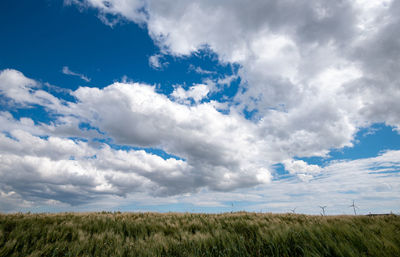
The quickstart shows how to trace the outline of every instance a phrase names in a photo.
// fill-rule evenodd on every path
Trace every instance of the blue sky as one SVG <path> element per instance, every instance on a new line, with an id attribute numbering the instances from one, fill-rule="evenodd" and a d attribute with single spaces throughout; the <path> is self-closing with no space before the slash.
<path id="1" fill-rule="evenodd" d="M 205 1 L 115 0 L 5 1 L 0 3 L 0 154 L 0 212 L 27 211 L 39 212 L 117 210 L 128 211 L 162 211 L 220 212 L 241 210 L 271 212 L 287 212 L 294 208 L 300 213 L 319 214 L 319 205 L 327 205 L 328 214 L 351 214 L 349 206 L 354 199 L 361 213 L 399 212 L 400 200 L 400 80 L 398 69 L 400 46 L 395 34 L 400 25 L 397 15 L 400 5 L 395 1 L 344 1 L 340 3 L 322 3 L 318 1 L 256 1 L 245 5 L 240 1 L 223 2 Z"/>

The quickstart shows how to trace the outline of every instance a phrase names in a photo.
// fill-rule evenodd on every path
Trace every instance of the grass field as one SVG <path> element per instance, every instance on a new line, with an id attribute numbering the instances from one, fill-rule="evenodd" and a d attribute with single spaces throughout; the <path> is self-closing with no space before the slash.
<path id="1" fill-rule="evenodd" d="M 369 217 L 365 216 L 313 216 L 290 214 L 266 214 L 241 212 L 237 213 L 211 214 L 170 213 L 166 214 L 150 213 L 102 213 L 26 214 L 0 214 L 0 256 L 356 256 L 400 256 L 400 217 L 395 215 Z"/>

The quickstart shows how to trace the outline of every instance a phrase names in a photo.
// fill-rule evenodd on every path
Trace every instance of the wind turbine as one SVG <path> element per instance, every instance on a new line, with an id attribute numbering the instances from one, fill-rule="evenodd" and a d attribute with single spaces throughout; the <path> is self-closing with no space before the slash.
<path id="1" fill-rule="evenodd" d="M 291 212 L 294 214 L 297 207 L 293 208 L 295 209 L 291 209 Z"/>
<path id="2" fill-rule="evenodd" d="M 352 205 L 348 206 L 351 207 L 353 207 L 354 213 L 356 215 L 357 215 L 356 211 L 357 205 L 356 207 L 355 202 L 353 199 Z"/>
<path id="3" fill-rule="evenodd" d="M 319 206 L 322 210 L 323 214 L 322 212 L 323 216 L 325 216 L 325 210 L 327 206 Z"/>

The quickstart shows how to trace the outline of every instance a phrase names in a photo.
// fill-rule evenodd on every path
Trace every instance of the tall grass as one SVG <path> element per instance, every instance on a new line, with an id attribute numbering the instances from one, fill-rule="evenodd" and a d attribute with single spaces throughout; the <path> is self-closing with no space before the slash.
<path id="1" fill-rule="evenodd" d="M 148 213 L 102 213 L 26 214 L 16 214 L 0 215 L 0 256 L 355 256 L 400 256 L 400 217 L 395 215 L 371 217 L 365 216 L 311 216 L 291 214 L 262 214 L 250 213 L 208 214 L 170 213 L 166 214 Z"/>

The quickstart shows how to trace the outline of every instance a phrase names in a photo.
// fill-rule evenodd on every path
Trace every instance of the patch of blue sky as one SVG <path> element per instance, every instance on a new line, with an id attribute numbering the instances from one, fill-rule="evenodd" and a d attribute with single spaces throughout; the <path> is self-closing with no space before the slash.
<path id="1" fill-rule="evenodd" d="M 386 164 L 377 166 L 369 168 L 369 174 L 389 174 L 400 175 L 400 165 L 397 163 L 388 163 Z"/>
<path id="2" fill-rule="evenodd" d="M 7 131 L 2 131 L 0 132 L 6 136 L 4 137 L 6 137 L 13 140 L 18 141 L 20 141 L 18 139 L 11 135 L 11 133 Z"/>
<path id="3" fill-rule="evenodd" d="M 354 147 L 346 147 L 340 150 L 335 150 L 330 153 L 331 158 L 336 159 L 348 159 L 352 160 L 357 159 L 374 157 L 387 150 L 400 150 L 400 134 L 391 127 L 381 123 L 378 123 L 366 128 L 361 129 L 357 134 L 354 141 Z"/>
<path id="4" fill-rule="evenodd" d="M 5 1 L 1 3 L 0 14 L 0 30 L 8 37 L 3 37 L 0 43 L 0 69 L 11 68 L 22 70 L 27 77 L 42 78 L 51 83 L 64 88 L 76 89 L 80 86 L 96 85 L 98 87 L 108 86 L 115 78 L 121 78 L 125 75 L 135 80 L 142 80 L 152 83 L 159 76 L 154 76 L 155 72 L 152 68 L 142 64 L 148 62 L 148 57 L 158 50 L 153 43 L 146 31 L 133 23 L 125 22 L 118 24 L 112 28 L 103 24 L 97 17 L 96 12 L 90 9 L 81 10 L 89 15 L 83 15 L 75 6 L 65 7 L 61 1 L 35 1 L 23 0 L 18 2 L 12 1 Z M 92 82 L 85 82 L 78 77 L 65 75 L 61 71 L 64 66 L 68 66 L 71 70 L 84 74 L 90 78 Z M 22 4 L 25 8 L 20 8 Z"/>
<path id="5" fill-rule="evenodd" d="M 396 165 L 394 164 L 392 165 L 382 165 L 374 167 L 370 167 L 369 170 L 376 171 L 382 171 L 389 170 L 400 169 L 400 165 Z"/>
<path id="6" fill-rule="evenodd" d="M 238 77 L 232 80 L 229 85 L 220 85 L 220 87 L 218 91 L 213 94 L 210 98 L 210 100 L 217 100 L 221 102 L 229 101 L 233 99 L 237 93 L 240 85 L 241 83 L 241 79 L 242 78 Z M 234 73 L 230 74 L 232 75 L 236 74 Z"/>
<path id="7" fill-rule="evenodd" d="M 169 64 L 159 71 L 147 65 L 149 57 L 160 52 L 158 48 L 149 36 L 147 30 L 131 22 L 120 22 L 112 27 L 104 25 L 97 17 L 97 12 L 91 9 L 79 10 L 74 6 L 64 6 L 62 1 L 33 1 L 23 0 L 18 2 L 12 1 L 6 1 L 0 4 L 0 30 L 8 37 L 3 37 L 0 43 L 0 70 L 10 68 L 23 71 L 25 76 L 46 82 L 61 88 L 75 90 L 81 86 L 96 87 L 102 88 L 126 77 L 129 81 L 140 82 L 152 85 L 161 85 L 158 91 L 169 95 L 177 84 L 187 88 L 196 83 L 201 83 L 204 78 L 229 75 L 238 70 L 231 65 L 227 64 L 220 64 L 216 55 L 206 48 L 196 54 L 185 57 L 164 56 L 161 61 Z M 88 83 L 77 76 L 66 75 L 61 72 L 64 66 L 91 79 Z M 237 90 L 233 87 L 226 87 L 221 94 L 234 95 Z M 203 70 L 213 72 L 208 74 L 199 73 L 189 67 L 199 67 Z M 71 97 L 60 92 L 53 92 L 56 97 Z M 22 21 L 19 17 L 26 17 Z"/>
<path id="8" fill-rule="evenodd" d="M 283 164 L 279 163 L 277 164 L 275 164 L 272 166 L 273 170 L 273 178 L 272 180 L 274 181 L 291 178 L 295 176 L 291 174 L 285 169 L 285 168 Z"/>
<path id="9" fill-rule="evenodd" d="M 243 114 L 246 119 L 251 120 L 256 119 L 258 111 L 259 110 L 255 109 L 249 110 L 248 108 L 244 108 L 243 110 Z"/>
<path id="10" fill-rule="evenodd" d="M 86 138 L 80 137 L 66 137 L 69 139 L 75 142 L 88 142 L 90 141 Z"/>
<path id="11" fill-rule="evenodd" d="M 369 174 L 377 174 L 386 175 L 383 177 L 400 177 L 400 169 L 394 169 L 392 170 L 388 170 L 376 172 L 369 172 Z"/>
<path id="12" fill-rule="evenodd" d="M 360 129 L 357 133 L 353 142 L 353 147 L 345 147 L 341 149 L 332 149 L 328 157 L 314 157 L 294 158 L 296 159 L 305 161 L 309 164 L 313 164 L 321 166 L 326 166 L 333 160 L 352 160 L 375 157 L 388 150 L 400 150 L 400 134 L 393 129 L 394 128 L 381 123 L 376 123 L 369 127 Z"/>
<path id="13" fill-rule="evenodd" d="M 162 61 L 169 63 L 165 67 L 159 70 L 156 70 L 158 78 L 159 79 L 155 82 L 162 86 L 158 88 L 157 92 L 168 95 L 172 93 L 176 86 L 180 86 L 186 90 L 195 84 L 205 83 L 209 80 L 215 81 L 237 73 L 237 68 L 235 65 L 221 64 L 215 54 L 206 49 L 204 49 L 192 55 L 180 57 L 164 56 Z M 210 95 L 209 99 L 215 100 L 219 100 L 223 97 L 228 97 L 232 98 L 237 91 L 237 86 L 217 85 L 219 87 L 219 91 Z M 145 81 L 144 82 L 149 83 L 149 81 Z"/>
<path id="14" fill-rule="evenodd" d="M 49 124 L 50 122 L 55 120 L 55 114 L 47 111 L 43 106 L 37 105 L 32 105 L 21 107 L 17 107 L 9 108 L 9 106 L 0 104 L 0 111 L 6 111 L 12 114 L 13 117 L 18 120 L 22 118 L 29 118 L 33 120 L 33 121 L 36 125 L 42 123 Z"/>
<path id="15" fill-rule="evenodd" d="M 356 135 L 353 143 L 353 147 L 348 147 L 338 150 L 334 149 L 329 153 L 328 157 L 295 157 L 294 160 L 302 160 L 309 164 L 324 167 L 328 165 L 333 161 L 348 160 L 353 160 L 376 157 L 380 154 L 388 150 L 400 150 L 400 135 L 391 127 L 381 123 L 376 123 L 369 127 L 360 129 Z M 278 180 L 289 179 L 295 177 L 286 170 L 281 163 L 273 165 L 274 172 L 273 173 L 273 180 Z M 384 166 L 380 165 L 380 166 L 368 168 L 371 170 L 370 174 L 382 174 L 386 173 L 391 174 L 396 174 L 400 172 L 400 167 L 395 165 L 393 166 Z M 315 179 L 319 178 L 315 175 Z"/>
<path id="16" fill-rule="evenodd" d="M 105 132 L 101 131 L 98 127 L 95 127 L 88 123 L 84 122 L 80 122 L 78 126 L 79 128 L 80 129 L 84 131 L 94 130 L 98 132 L 99 134 L 104 135 L 105 135 Z"/>

